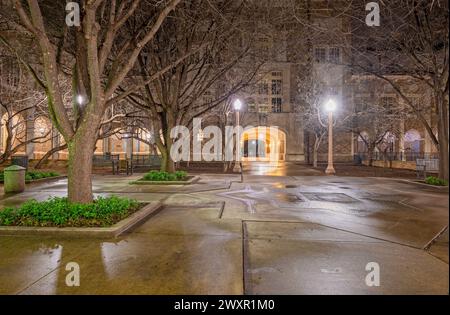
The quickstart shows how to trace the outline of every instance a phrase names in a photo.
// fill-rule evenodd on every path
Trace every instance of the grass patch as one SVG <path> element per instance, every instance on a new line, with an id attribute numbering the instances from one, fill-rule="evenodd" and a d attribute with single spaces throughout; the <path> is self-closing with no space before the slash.
<path id="1" fill-rule="evenodd" d="M 113 196 L 105 198 L 101 197 L 97 198 L 93 203 L 87 204 L 69 203 L 67 198 L 60 198 L 56 197 L 43 201 L 29 200 L 17 208 L 9 207 L 0 210 L 0 226 L 19 226 L 42 227 L 108 227 L 124 219 L 141 208 L 143 204 L 131 199 Z"/>
<path id="2" fill-rule="evenodd" d="M 160 171 L 152 170 L 144 175 L 141 180 L 148 181 L 182 181 L 186 180 L 188 174 L 184 171 L 178 171 L 173 173 L 169 173 L 164 171 Z"/>
<path id="3" fill-rule="evenodd" d="M 25 174 L 25 180 L 27 181 L 31 181 L 46 178 L 55 177 L 60 176 L 60 174 L 56 172 L 52 171 L 47 172 L 41 171 L 27 171 Z M 2 170 L 0 173 L 0 182 L 4 182 L 4 173 Z"/>
<path id="4" fill-rule="evenodd" d="M 425 180 L 426 183 L 431 185 L 440 186 L 448 186 L 448 181 L 432 176 L 428 176 Z"/>

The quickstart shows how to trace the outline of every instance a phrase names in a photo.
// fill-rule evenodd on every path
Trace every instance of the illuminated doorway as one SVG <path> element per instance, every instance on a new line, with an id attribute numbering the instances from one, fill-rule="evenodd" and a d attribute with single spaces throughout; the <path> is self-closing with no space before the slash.
<path id="1" fill-rule="evenodd" d="M 286 134 L 281 130 L 275 127 L 268 127 L 260 126 L 246 129 L 241 137 L 241 156 L 243 161 L 285 161 L 286 143 Z"/>

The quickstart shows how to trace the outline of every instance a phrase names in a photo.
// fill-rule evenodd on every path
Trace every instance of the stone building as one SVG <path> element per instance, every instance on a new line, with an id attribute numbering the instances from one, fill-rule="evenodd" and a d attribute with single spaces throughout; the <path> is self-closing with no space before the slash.
<path id="1" fill-rule="evenodd" d="M 268 55 L 269 60 L 260 71 L 259 79 L 252 89 L 240 93 L 235 96 L 243 101 L 240 123 L 245 127 L 252 126 L 242 135 L 241 144 L 244 155 L 249 154 L 263 160 L 269 155 L 270 148 L 277 147 L 279 154 L 279 160 L 286 161 L 306 162 L 311 161 L 311 135 L 304 127 L 301 115 L 298 110 L 299 74 L 305 71 L 305 66 L 300 63 L 307 59 L 310 73 L 315 73 L 315 80 L 320 81 L 327 97 L 335 99 L 338 105 L 337 120 L 356 111 L 363 98 L 377 98 L 384 102 L 401 103 L 399 96 L 385 82 L 381 94 L 374 95 L 373 86 L 383 84 L 376 78 L 370 75 L 354 73 L 344 66 L 349 56 L 345 49 L 348 45 L 347 39 L 333 36 L 332 30 L 339 31 L 344 30 L 348 27 L 346 19 L 331 17 L 331 11 L 323 10 L 317 15 L 313 9 L 310 20 L 317 27 L 329 30 L 330 34 L 325 37 L 314 37 L 310 44 L 301 38 L 305 33 L 296 34 L 285 29 L 275 30 L 271 40 L 262 37 L 258 43 L 259 51 Z M 30 111 L 26 111 L 16 116 L 16 121 L 23 121 L 21 129 L 17 129 L 16 133 L 22 141 L 36 136 L 48 134 L 47 138 L 35 143 L 29 143 L 21 147 L 15 154 L 25 154 L 31 159 L 39 159 L 47 152 L 63 143 L 63 139 L 51 125 L 47 117 L 34 114 Z M 423 126 L 416 118 L 406 118 L 398 121 L 400 132 L 394 138 L 391 151 L 397 154 L 396 159 L 402 162 L 408 162 L 425 153 L 434 153 L 436 149 Z M 117 154 L 124 159 L 132 154 L 154 154 L 153 148 L 146 144 L 122 134 L 99 140 L 95 153 L 100 154 L 108 153 Z M 342 128 L 335 133 L 334 142 L 335 160 L 340 161 L 353 161 L 355 155 L 364 154 L 368 149 L 358 134 Z M 416 87 L 410 84 L 408 77 L 395 74 L 395 79 L 410 87 L 410 94 L 417 98 L 417 102 L 431 103 L 430 93 L 424 87 Z M 4 151 L 6 138 L 5 114 L 4 109 L 0 108 L 1 125 L 0 132 L 0 153 Z M 319 149 L 319 161 L 326 162 L 327 142 L 326 136 Z M 67 159 L 67 149 L 52 154 L 52 159 Z M 276 127 L 280 130 L 276 136 L 266 134 L 264 127 Z M 313 1 L 317 7 L 323 5 L 320 1 Z M 151 136 L 147 134 L 141 134 L 143 139 Z M 431 112 L 427 116 L 431 121 Z"/>

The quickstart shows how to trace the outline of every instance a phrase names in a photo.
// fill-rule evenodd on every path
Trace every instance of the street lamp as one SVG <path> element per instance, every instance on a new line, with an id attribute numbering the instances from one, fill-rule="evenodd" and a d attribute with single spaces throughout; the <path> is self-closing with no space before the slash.
<path id="1" fill-rule="evenodd" d="M 233 104 L 234 108 L 237 112 L 240 111 L 240 110 L 242 106 L 242 102 L 238 99 L 236 99 Z"/>
<path id="2" fill-rule="evenodd" d="M 234 109 L 236 114 L 236 127 L 237 125 L 236 143 L 238 148 L 236 154 L 237 152 L 237 160 L 234 167 L 234 171 L 240 171 L 240 111 L 242 107 L 242 102 L 238 99 L 236 99 L 233 104 Z"/>
<path id="3" fill-rule="evenodd" d="M 333 175 L 335 174 L 335 170 L 333 164 L 333 113 L 335 110 L 337 106 L 335 101 L 334 100 L 330 98 L 325 105 L 325 108 L 328 113 L 328 165 L 325 171 L 326 175 Z"/>
<path id="4" fill-rule="evenodd" d="M 84 104 L 84 99 L 83 95 L 80 94 L 76 96 L 76 100 L 77 102 L 80 106 Z"/>

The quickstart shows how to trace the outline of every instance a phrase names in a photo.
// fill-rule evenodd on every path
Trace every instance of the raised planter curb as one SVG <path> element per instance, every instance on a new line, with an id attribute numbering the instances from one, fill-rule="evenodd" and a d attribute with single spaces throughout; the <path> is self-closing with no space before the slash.
<path id="1" fill-rule="evenodd" d="M 0 235 L 19 236 L 51 236 L 77 238 L 114 238 L 131 229 L 146 219 L 151 215 L 157 213 L 162 208 L 162 204 L 159 202 L 151 202 L 138 211 L 110 227 L 71 227 L 34 227 L 12 226 L 0 226 Z"/>
<path id="2" fill-rule="evenodd" d="M 427 183 L 423 181 L 413 180 L 404 179 L 400 179 L 401 181 L 415 184 L 431 188 L 435 188 L 443 190 L 448 190 L 449 186 L 443 186 L 427 184 Z"/>
<path id="3" fill-rule="evenodd" d="M 65 175 L 59 175 L 61 176 L 56 176 L 43 178 L 34 180 L 26 180 L 25 183 L 28 184 L 38 183 L 47 182 L 54 180 L 57 180 L 67 178 L 67 176 Z"/>
<path id="4" fill-rule="evenodd" d="M 40 183 L 45 182 L 49 182 L 53 180 L 56 180 L 63 179 L 67 178 L 67 175 L 59 175 L 61 176 L 57 176 L 42 178 L 34 180 L 26 180 L 25 183 L 27 184 Z M 2 181 L 0 181 L 0 185 L 2 185 L 5 183 Z"/>
<path id="5" fill-rule="evenodd" d="M 187 185 L 192 184 L 200 180 L 200 176 L 194 176 L 190 179 L 185 181 L 155 181 L 139 180 L 131 182 L 130 184 L 141 185 Z"/>

